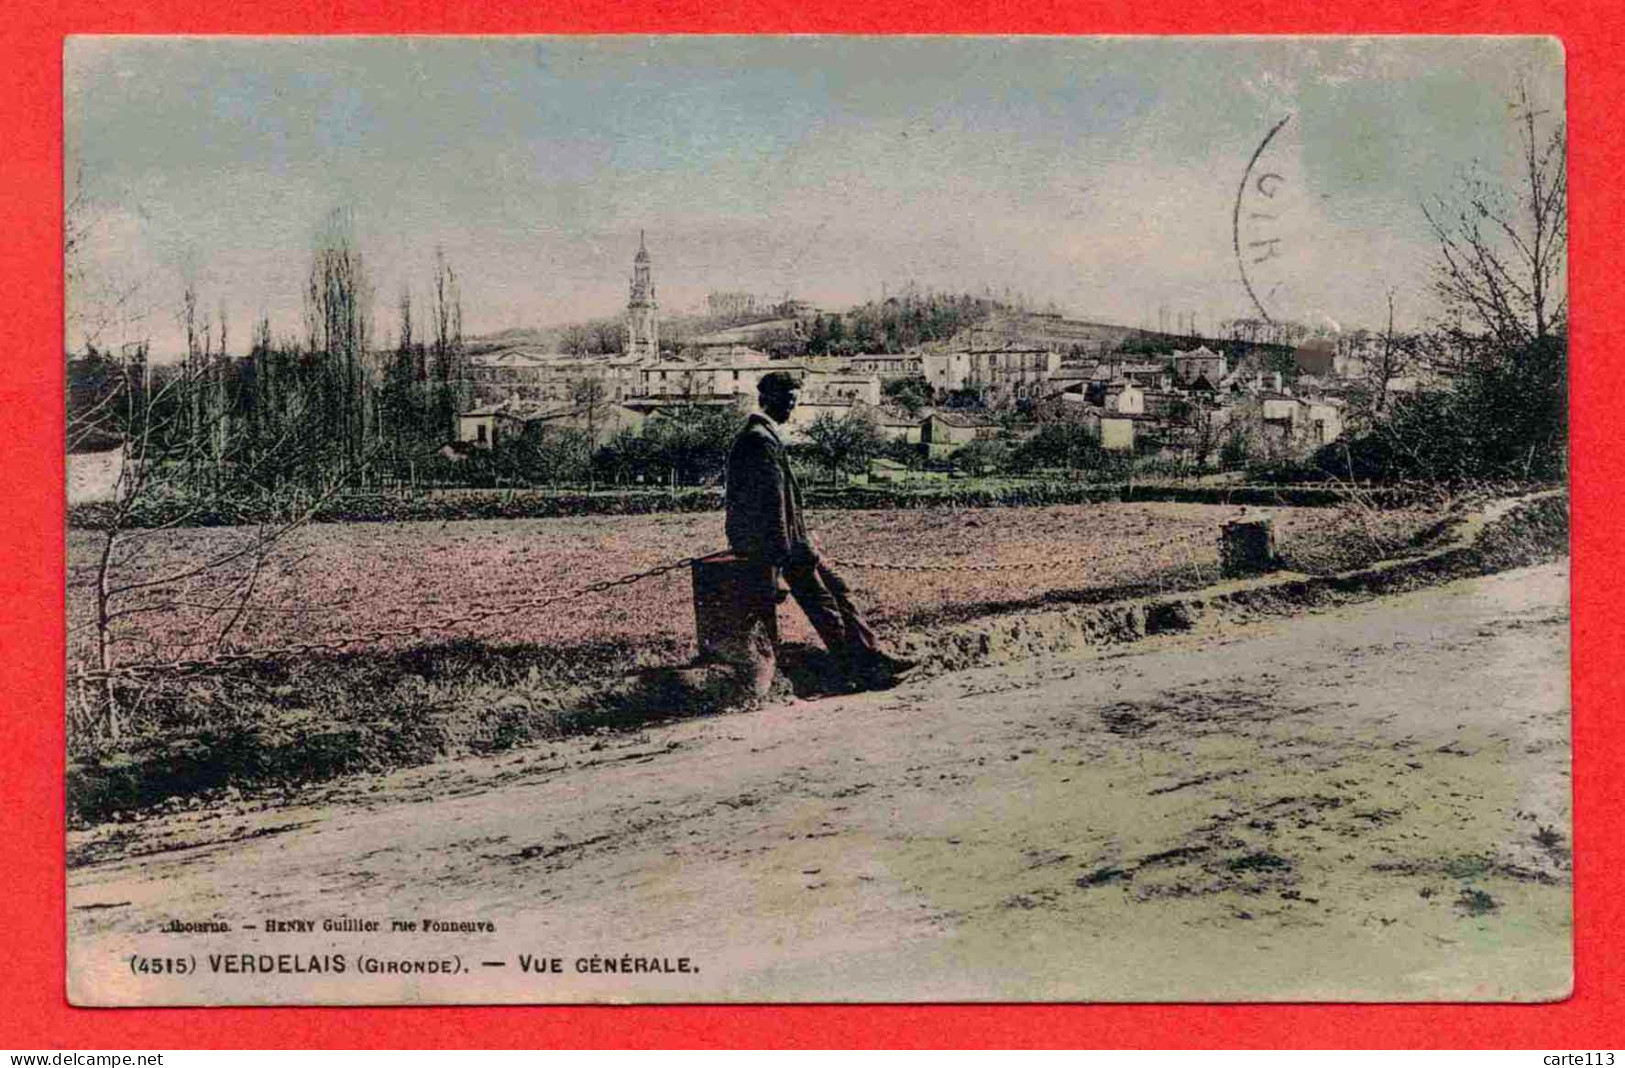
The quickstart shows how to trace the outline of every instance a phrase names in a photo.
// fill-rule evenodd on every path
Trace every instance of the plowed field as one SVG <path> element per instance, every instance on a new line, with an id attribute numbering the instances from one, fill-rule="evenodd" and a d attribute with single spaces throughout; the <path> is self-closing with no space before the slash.
<path id="1" fill-rule="evenodd" d="M 518 604 L 724 547 L 719 514 L 427 523 L 314 525 L 291 534 L 269 558 L 228 641 L 246 647 L 273 646 L 422 623 L 421 634 L 379 639 L 358 646 L 396 649 L 449 638 L 546 647 L 589 670 L 594 650 L 623 668 L 625 653 L 641 664 L 684 658 L 692 647 L 693 619 L 687 571 L 469 624 L 457 620 L 472 611 Z M 1149 503 L 1030 508 L 815 513 L 811 524 L 826 557 L 836 562 L 879 630 L 893 633 L 1056 601 L 1092 599 L 1161 586 L 1198 584 L 1216 577 L 1218 528 L 1238 510 L 1223 506 Z M 232 613 L 213 606 L 234 603 L 249 570 L 247 558 L 180 582 L 122 595 L 113 609 L 140 609 L 114 623 L 119 662 L 207 653 Z M 248 529 L 212 528 L 139 533 L 117 556 L 116 584 L 143 582 L 192 569 L 199 561 L 227 555 L 253 536 Z M 69 660 L 89 657 L 98 534 L 71 530 L 68 541 Z M 1340 514 L 1323 509 L 1279 508 L 1251 512 L 1272 515 L 1284 551 L 1323 542 Z M 1019 565 L 1006 571 L 913 571 L 839 565 L 841 561 L 948 566 Z M 1429 517 L 1397 513 L 1386 521 L 1385 537 L 1396 540 L 1421 529 Z M 816 640 L 797 611 L 784 612 L 785 639 Z M 1359 542 L 1359 532 L 1343 530 L 1341 542 Z"/>
<path id="2" fill-rule="evenodd" d="M 684 658 L 693 640 L 691 593 L 686 571 L 466 626 L 455 618 L 478 609 L 510 605 L 722 548 L 721 515 L 709 514 L 429 523 L 315 525 L 291 534 L 269 559 L 228 641 L 246 647 L 275 646 L 416 623 L 428 624 L 421 634 L 364 643 L 357 648 L 400 648 L 431 641 L 466 638 L 492 645 L 522 644 L 549 648 L 589 671 L 595 650 L 621 668 L 628 653 L 640 664 Z M 1238 509 L 1218 506 L 1149 503 L 1028 508 L 814 513 L 811 524 L 830 560 L 935 565 L 1029 565 L 1012 570 L 924 572 L 838 566 L 879 629 L 891 633 L 1059 600 L 1093 599 L 1126 589 L 1214 580 L 1219 526 Z M 248 571 L 246 559 L 182 582 L 122 596 L 114 609 L 142 609 L 115 622 L 120 662 L 206 653 L 232 613 L 209 608 L 228 601 Z M 253 535 L 248 529 L 214 528 L 138 533 L 118 554 L 115 583 L 141 582 L 187 570 L 200 561 L 225 556 Z M 89 656 L 99 534 L 71 530 L 68 541 L 70 661 Z M 1312 537 L 1336 514 L 1322 509 L 1270 509 L 1283 546 Z M 784 612 L 785 639 L 815 640 L 798 611 Z"/>

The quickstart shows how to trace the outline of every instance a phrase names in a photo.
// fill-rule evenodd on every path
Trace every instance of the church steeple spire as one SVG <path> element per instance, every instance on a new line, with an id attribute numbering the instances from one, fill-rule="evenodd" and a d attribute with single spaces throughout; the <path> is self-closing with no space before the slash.
<path id="1" fill-rule="evenodd" d="M 657 357 L 659 349 L 658 340 L 657 304 L 644 231 L 640 229 L 639 246 L 634 258 L 628 307 L 628 354 L 637 357 Z"/>

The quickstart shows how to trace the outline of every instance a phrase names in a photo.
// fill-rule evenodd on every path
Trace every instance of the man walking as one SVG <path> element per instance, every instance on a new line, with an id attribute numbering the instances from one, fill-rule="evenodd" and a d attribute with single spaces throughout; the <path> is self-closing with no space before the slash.
<path id="1" fill-rule="evenodd" d="M 821 558 L 805 526 L 800 488 L 790 467 L 777 427 L 788 419 L 798 402 L 799 381 L 787 371 L 764 374 L 758 385 L 759 413 L 753 413 L 744 429 L 735 438 L 728 458 L 726 489 L 726 536 L 733 553 L 776 569 L 850 682 L 857 688 L 882 689 L 897 684 L 916 664 L 885 652 L 851 600 L 846 584 Z"/>

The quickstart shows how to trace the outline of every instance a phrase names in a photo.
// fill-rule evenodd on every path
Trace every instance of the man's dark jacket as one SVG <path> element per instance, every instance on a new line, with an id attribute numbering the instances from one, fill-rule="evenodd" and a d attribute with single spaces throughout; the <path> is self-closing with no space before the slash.
<path id="1" fill-rule="evenodd" d="M 807 551 L 808 537 L 803 517 L 800 488 L 788 464 L 786 451 L 769 418 L 754 413 L 732 444 L 727 466 L 725 533 L 733 552 L 778 567 L 784 567 Z"/>

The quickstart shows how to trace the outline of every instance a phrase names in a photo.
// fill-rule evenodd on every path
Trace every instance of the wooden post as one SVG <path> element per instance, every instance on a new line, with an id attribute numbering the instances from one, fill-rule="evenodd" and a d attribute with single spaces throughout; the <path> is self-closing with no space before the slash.
<path id="1" fill-rule="evenodd" d="M 776 671 L 777 613 L 776 588 L 771 568 L 727 553 L 696 560 L 692 566 L 697 643 L 700 663 L 723 663 L 736 669 L 743 688 L 757 698 L 767 695 Z"/>
<path id="2" fill-rule="evenodd" d="M 1273 571 L 1278 568 L 1272 520 L 1268 518 L 1247 518 L 1227 522 L 1221 528 L 1220 555 L 1222 573 L 1227 579 Z"/>

